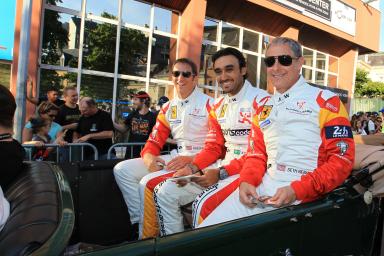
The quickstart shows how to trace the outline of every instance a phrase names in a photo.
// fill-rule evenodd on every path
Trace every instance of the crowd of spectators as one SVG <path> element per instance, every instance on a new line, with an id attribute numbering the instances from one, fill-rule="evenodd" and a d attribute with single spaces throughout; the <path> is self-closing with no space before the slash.
<path id="1" fill-rule="evenodd" d="M 383 121 L 384 113 L 384 108 L 383 108 L 378 112 L 358 112 L 351 117 L 351 124 L 353 132 L 356 135 L 366 135 L 379 134 L 384 133 Z"/>

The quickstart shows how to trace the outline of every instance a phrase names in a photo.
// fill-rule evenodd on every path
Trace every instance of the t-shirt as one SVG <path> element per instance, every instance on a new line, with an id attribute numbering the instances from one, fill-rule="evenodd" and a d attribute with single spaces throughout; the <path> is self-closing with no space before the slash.
<path id="1" fill-rule="evenodd" d="M 44 148 L 40 148 L 34 147 L 32 151 L 33 160 L 40 161 L 51 160 L 53 159 L 49 159 L 49 153 L 50 153 L 47 148 L 43 147 Z M 44 138 L 42 137 L 37 134 L 34 134 L 32 138 L 32 141 L 38 141 L 42 142 L 46 144 L 51 143 L 51 138 L 48 134 L 46 138 Z"/>
<path id="2" fill-rule="evenodd" d="M 10 184 L 13 183 L 23 170 L 23 161 L 25 154 L 24 149 L 18 141 L 14 140 L 10 141 L 0 141 L 0 152 L 2 152 L 0 155 L 0 161 L 1 165 L 0 172 L 0 186 L 5 190 L 7 190 Z"/>
<path id="3" fill-rule="evenodd" d="M 55 122 L 52 122 L 51 125 L 51 129 L 50 127 L 49 133 L 48 133 L 52 140 L 53 141 L 55 141 L 57 137 L 57 134 L 62 130 L 62 126 Z M 26 122 L 25 128 L 30 129 L 32 129 L 32 126 L 30 122 L 28 122 L 27 124 Z"/>
<path id="4" fill-rule="evenodd" d="M 39 97 L 37 106 L 38 106 L 43 102 L 48 101 L 48 100 L 47 96 L 41 96 L 43 97 Z M 59 107 L 65 103 L 64 101 L 60 99 L 56 99 L 53 103 L 57 106 Z"/>
<path id="5" fill-rule="evenodd" d="M 88 134 L 97 133 L 104 131 L 113 131 L 114 129 L 112 121 L 110 114 L 104 111 L 99 109 L 96 114 L 88 117 L 82 116 L 80 117 L 76 131 L 80 136 L 84 136 Z M 108 150 L 112 144 L 112 138 L 105 139 L 91 139 L 86 142 L 93 144 L 97 148 L 99 155 L 107 154 Z M 93 151 L 88 148 L 90 147 L 84 147 L 85 156 L 89 157 Z"/>
<path id="6" fill-rule="evenodd" d="M 152 129 L 156 122 L 156 114 L 150 111 L 144 115 L 141 114 L 137 111 L 133 111 L 126 119 L 124 122 L 128 128 L 130 132 L 128 142 L 146 142 L 152 130 Z M 127 147 L 125 158 L 135 158 L 140 157 L 141 146 L 136 146 L 132 147 Z"/>
<path id="7" fill-rule="evenodd" d="M 56 118 L 55 121 L 62 126 L 69 125 L 67 124 L 77 123 L 81 115 L 78 105 L 74 108 L 69 107 L 64 104 L 65 105 L 60 106 L 60 109 Z M 64 140 L 68 142 L 72 142 L 73 134 L 74 130 L 70 129 L 68 129 L 65 134 Z"/>
<path id="8" fill-rule="evenodd" d="M 375 132 L 376 128 L 375 130 L 375 125 L 373 121 L 372 120 L 368 120 L 368 131 L 371 132 Z"/>

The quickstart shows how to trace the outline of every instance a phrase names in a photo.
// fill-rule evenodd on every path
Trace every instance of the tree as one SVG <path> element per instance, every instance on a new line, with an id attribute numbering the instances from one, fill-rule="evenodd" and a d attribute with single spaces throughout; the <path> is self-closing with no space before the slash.
<path id="1" fill-rule="evenodd" d="M 355 90 L 355 92 L 354 92 L 356 96 L 365 97 L 384 97 L 384 83 L 382 82 L 375 82 L 371 80 L 368 76 L 368 72 L 364 70 L 358 68 L 356 71 Z"/>
<path id="2" fill-rule="evenodd" d="M 368 72 L 362 69 L 358 68 L 357 68 L 356 72 L 355 85 L 355 89 L 354 94 L 358 96 L 363 96 L 363 88 L 366 83 L 370 81 L 371 81 L 368 77 Z"/>

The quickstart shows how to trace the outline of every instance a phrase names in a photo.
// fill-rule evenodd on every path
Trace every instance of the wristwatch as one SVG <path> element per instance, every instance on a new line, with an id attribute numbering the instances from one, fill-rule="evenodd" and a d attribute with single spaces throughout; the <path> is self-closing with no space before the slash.
<path id="1" fill-rule="evenodd" d="M 228 172 L 227 171 L 224 166 L 220 166 L 222 167 L 219 167 L 219 179 L 222 180 L 223 180 L 229 176 Z"/>
<path id="2" fill-rule="evenodd" d="M 197 166 L 193 164 L 189 163 L 191 164 L 188 164 L 189 168 L 192 170 L 192 174 L 195 174 L 200 172 L 201 174 L 201 172 Z"/>

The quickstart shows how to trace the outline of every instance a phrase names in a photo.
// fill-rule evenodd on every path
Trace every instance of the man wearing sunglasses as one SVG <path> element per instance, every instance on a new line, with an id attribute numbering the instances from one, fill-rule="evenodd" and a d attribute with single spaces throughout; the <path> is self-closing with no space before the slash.
<path id="1" fill-rule="evenodd" d="M 195 156 L 192 163 L 177 171 L 173 176 L 182 176 L 194 174 L 197 176 L 192 181 L 204 188 L 215 185 L 198 196 L 201 198 L 216 197 L 221 197 L 230 190 L 234 191 L 237 187 L 237 183 L 240 161 L 242 161 L 241 156 L 246 152 L 247 146 L 247 140 L 251 127 L 253 106 L 254 102 L 262 104 L 269 96 L 266 92 L 252 86 L 246 79 L 247 74 L 246 61 L 241 52 L 233 48 L 225 48 L 215 53 L 212 57 L 213 67 L 216 75 L 216 79 L 223 90 L 225 94 L 216 101 L 210 112 L 209 119 L 209 132 L 205 142 L 204 149 Z M 155 201 L 157 206 L 160 224 L 161 235 L 167 235 L 184 230 L 183 219 L 179 208 L 184 204 L 193 202 L 197 196 L 196 194 L 180 202 L 178 190 L 182 192 L 183 188 L 173 189 L 175 187 L 174 183 L 170 181 L 166 181 L 155 188 Z M 208 212 L 215 206 L 212 203 L 204 206 L 204 213 Z M 225 155 L 224 160 L 220 159 Z M 181 186 L 186 185 L 181 182 Z"/>
<path id="2" fill-rule="evenodd" d="M 203 147 L 208 130 L 208 108 L 212 103 L 212 98 L 206 95 L 196 88 L 197 80 L 197 66 L 189 59 L 183 58 L 175 61 L 172 70 L 172 81 L 177 94 L 177 97 L 163 105 L 157 117 L 156 123 L 141 153 L 141 158 L 132 159 L 121 162 L 114 167 L 114 173 L 116 181 L 121 190 L 130 214 L 131 222 L 136 229 L 140 223 L 140 237 L 144 238 L 156 235 L 158 229 L 156 211 L 152 195 L 155 186 L 162 181 L 173 175 L 174 171 L 183 167 L 187 164 L 191 162 L 195 154 L 199 152 Z M 183 187 L 183 191 L 178 191 L 179 196 L 181 202 L 185 201 L 190 202 L 202 190 L 191 185 Z M 176 150 L 167 155 L 159 155 L 162 148 L 171 133 L 177 144 L 177 152 Z M 174 191 L 179 189 L 174 182 L 172 183 Z"/>
<path id="3" fill-rule="evenodd" d="M 339 98 L 332 92 L 310 86 L 300 74 L 304 60 L 302 56 L 301 44 L 289 38 L 280 37 L 273 40 L 267 48 L 265 60 L 267 71 L 268 81 L 276 88 L 276 93 L 262 106 L 255 104 L 256 113 L 253 118 L 252 131 L 249 140 L 249 145 L 240 175 L 239 188 L 222 202 L 198 227 L 203 227 L 272 210 L 284 206 L 312 201 L 329 192 L 343 183 L 351 172 L 354 159 L 354 144 L 348 115 Z"/>

